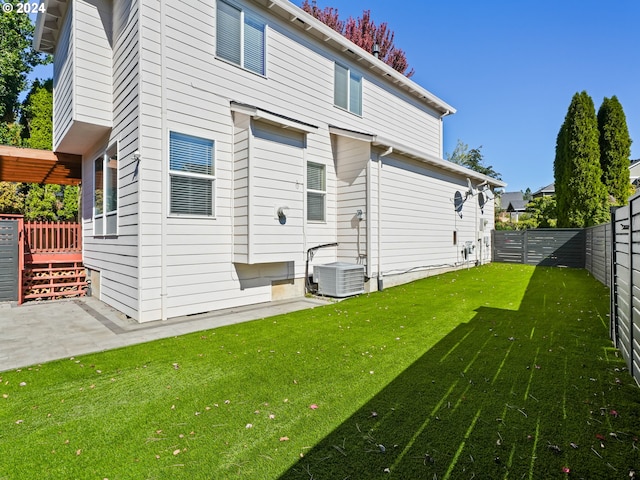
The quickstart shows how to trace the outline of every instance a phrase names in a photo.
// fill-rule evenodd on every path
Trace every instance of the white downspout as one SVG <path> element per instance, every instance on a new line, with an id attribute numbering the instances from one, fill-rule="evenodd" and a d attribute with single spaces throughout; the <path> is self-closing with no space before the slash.
<path id="1" fill-rule="evenodd" d="M 161 320 L 167 320 L 168 316 L 167 311 L 167 258 L 166 260 L 167 241 L 166 236 L 168 231 L 167 224 L 169 195 L 168 190 L 168 152 L 166 107 L 166 49 L 164 31 L 165 33 L 165 0 L 160 0 L 159 6 L 160 14 L 160 46 L 161 52 L 160 56 L 161 68 L 160 76 L 161 104 L 161 132 L 160 134 L 162 146 L 161 151 L 161 189 L 162 193 L 161 208 L 161 226 L 160 230 L 161 240 L 160 264 L 161 286 L 160 298 L 161 312 Z"/>
<path id="2" fill-rule="evenodd" d="M 377 196 L 377 258 L 378 262 L 377 275 L 378 290 L 382 290 L 383 287 L 382 282 L 382 248 L 381 235 L 382 231 L 381 224 L 381 194 L 382 172 L 382 158 L 393 153 L 393 148 L 389 147 L 386 151 L 378 155 Z"/>
<path id="3" fill-rule="evenodd" d="M 440 117 L 439 128 L 439 139 L 440 137 L 439 154 L 440 158 L 444 158 L 444 148 L 443 143 L 444 145 L 443 132 L 443 118 L 451 114 L 450 110 L 446 110 Z"/>

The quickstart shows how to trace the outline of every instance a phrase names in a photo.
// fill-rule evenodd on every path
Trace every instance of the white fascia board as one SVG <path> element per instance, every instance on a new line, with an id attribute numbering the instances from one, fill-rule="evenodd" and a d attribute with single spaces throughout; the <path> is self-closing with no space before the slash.
<path id="1" fill-rule="evenodd" d="M 32 46 L 36 51 L 40 51 L 40 46 L 44 25 L 46 13 L 39 11 L 36 18 L 35 27 L 32 42 Z M 48 0 L 41 0 L 41 5 L 43 3 L 45 12 L 48 5 Z"/>
<path id="2" fill-rule="evenodd" d="M 289 117 L 264 110 L 254 106 L 233 101 L 230 104 L 230 108 L 232 112 L 239 113 L 249 116 L 257 120 L 261 120 L 287 129 L 296 130 L 305 133 L 314 133 L 318 131 L 318 127 Z"/>
<path id="3" fill-rule="evenodd" d="M 329 125 L 329 133 L 345 137 L 352 139 L 359 140 L 372 143 L 375 138 L 375 135 L 367 133 L 351 130 Z"/>

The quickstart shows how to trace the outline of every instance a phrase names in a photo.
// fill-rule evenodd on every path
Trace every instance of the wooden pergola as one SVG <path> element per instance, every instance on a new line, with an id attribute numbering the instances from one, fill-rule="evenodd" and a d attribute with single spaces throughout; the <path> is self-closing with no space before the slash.
<path id="1" fill-rule="evenodd" d="M 12 182 L 65 185 L 77 185 L 81 183 L 81 165 L 82 157 L 78 155 L 26 148 L 0 145 L 0 181 Z"/>

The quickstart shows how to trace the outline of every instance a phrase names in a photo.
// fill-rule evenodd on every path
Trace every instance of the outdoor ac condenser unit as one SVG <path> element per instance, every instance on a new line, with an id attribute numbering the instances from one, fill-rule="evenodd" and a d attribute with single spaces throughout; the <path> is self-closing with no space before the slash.
<path id="1" fill-rule="evenodd" d="M 364 266 L 340 262 L 336 262 L 330 264 L 314 266 L 313 275 L 313 281 L 318 284 L 317 294 L 335 297 L 346 297 L 359 294 L 364 293 Z"/>

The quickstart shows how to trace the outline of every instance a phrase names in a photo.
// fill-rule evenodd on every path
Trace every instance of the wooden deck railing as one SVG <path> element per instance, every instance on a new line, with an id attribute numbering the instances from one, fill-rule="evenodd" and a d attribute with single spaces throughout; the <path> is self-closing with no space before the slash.
<path id="1" fill-rule="evenodd" d="M 22 304 L 25 300 L 36 299 L 61 298 L 72 296 L 81 296 L 85 294 L 86 281 L 84 268 L 82 264 L 82 224 L 67 222 L 53 222 L 23 221 L 22 215 L 0 215 L 0 217 L 18 221 L 19 237 L 18 245 L 19 251 L 19 261 L 16 281 L 18 282 L 18 302 Z"/>
<path id="2" fill-rule="evenodd" d="M 26 221 L 24 224 L 24 236 L 25 254 L 40 257 L 39 258 L 52 256 L 53 260 L 60 255 L 82 255 L 82 235 L 81 224 L 68 222 L 50 222 Z"/>

